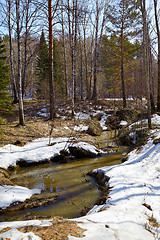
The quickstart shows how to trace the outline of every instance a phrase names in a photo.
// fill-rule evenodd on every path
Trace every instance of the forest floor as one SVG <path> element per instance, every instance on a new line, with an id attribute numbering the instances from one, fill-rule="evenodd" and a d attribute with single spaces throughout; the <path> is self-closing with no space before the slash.
<path id="1" fill-rule="evenodd" d="M 48 114 L 49 108 L 48 103 L 42 100 L 42 101 L 35 100 L 29 101 L 24 101 L 25 117 L 25 126 L 18 125 L 18 104 L 14 104 L 13 114 L 6 118 L 4 122 L 0 126 L 0 133 L 1 131 L 0 140 L 0 147 L 9 144 L 14 144 L 17 140 L 25 144 L 26 142 L 31 141 L 38 138 L 45 137 L 49 137 L 52 128 L 52 137 L 70 137 L 71 135 L 91 142 L 94 138 L 88 135 L 85 137 L 86 134 L 73 132 L 71 129 L 77 124 L 81 124 L 86 123 L 86 120 L 74 119 L 72 118 L 70 113 L 66 113 L 66 110 L 71 108 L 70 106 L 70 102 L 64 102 L 62 107 L 64 112 L 64 116 L 67 114 L 67 117 L 58 117 L 51 121 L 48 119 L 49 113 Z"/>
<path id="2" fill-rule="evenodd" d="M 49 137 L 52 126 L 53 126 L 52 135 L 53 138 L 62 137 L 66 137 L 73 136 L 82 140 L 90 142 L 95 142 L 94 137 L 88 135 L 88 134 L 76 132 L 71 130 L 75 125 L 75 119 L 70 118 L 69 114 L 67 118 L 57 118 L 52 121 L 48 120 L 48 114 L 47 116 L 48 107 L 48 103 L 41 101 L 24 101 L 25 117 L 25 126 L 18 125 L 18 104 L 14 104 L 13 115 L 7 117 L 0 127 L 0 132 L 2 133 L 0 136 L 0 147 L 9 144 L 13 144 L 18 141 L 22 144 L 24 144 L 29 141 L 33 141 L 35 139 L 43 137 Z M 43 239 L 68 239 L 68 234 L 78 237 L 82 236 L 84 231 L 80 228 L 72 221 L 68 221 L 62 218 L 57 218 L 55 217 L 53 221 L 54 222 L 52 226 L 47 226 L 42 228 L 33 226 L 21 228 L 20 232 L 29 232 L 31 231 Z M 27 221 L 35 218 L 38 219 L 42 219 L 42 217 L 35 214 L 35 216 L 24 216 L 20 218 L 11 219 L 9 220 L 16 221 Z M 64 113 L 67 108 L 70 109 L 70 102 L 64 102 L 63 105 Z M 87 120 L 80 120 L 76 119 L 76 124 L 83 124 Z M 44 108 L 47 109 L 43 115 L 42 111 Z M 10 229 L 6 228 L 1 233 L 6 231 Z"/>
<path id="3" fill-rule="evenodd" d="M 49 105 L 46 101 L 40 100 L 24 100 L 25 126 L 18 125 L 18 104 L 14 104 L 13 109 L 13 114 L 6 119 L 0 126 L 0 133 L 1 131 L 0 140 L 0 146 L 3 146 L 7 144 L 14 144 L 17 140 L 25 143 L 41 137 L 49 137 L 52 128 L 52 137 L 68 137 L 72 136 L 88 142 L 96 144 L 94 137 L 90 136 L 87 134 L 73 131 L 73 128 L 75 125 L 86 124 L 90 121 L 84 118 L 85 119 L 72 118 L 71 113 L 71 101 L 65 101 L 57 103 L 56 111 L 58 117 L 51 121 L 48 119 L 49 113 Z M 122 100 L 107 100 L 100 100 L 95 103 L 87 101 L 83 101 L 77 102 L 75 109 L 77 112 L 81 112 L 92 113 L 93 109 L 95 110 L 108 111 L 106 112 L 112 111 L 115 109 L 122 108 Z M 127 100 L 127 104 L 129 109 L 142 108 L 142 101 Z"/>

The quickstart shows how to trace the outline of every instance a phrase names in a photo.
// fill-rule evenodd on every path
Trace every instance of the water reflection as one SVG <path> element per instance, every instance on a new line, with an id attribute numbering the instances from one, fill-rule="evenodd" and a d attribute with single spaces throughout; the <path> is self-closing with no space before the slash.
<path id="1" fill-rule="evenodd" d="M 101 193 L 94 179 L 85 175 L 90 171 L 97 168 L 113 165 L 121 163 L 122 153 L 118 153 L 114 154 L 111 154 L 104 157 L 101 157 L 89 159 L 80 159 L 69 163 L 61 164 L 53 163 L 49 163 L 45 165 L 29 167 L 25 168 L 17 168 L 12 175 L 11 180 L 16 184 L 24 186 L 30 188 L 40 188 L 43 192 L 44 195 L 47 192 L 55 193 L 59 196 L 57 200 L 54 204 L 50 204 L 46 206 L 34 209 L 37 212 L 42 214 L 46 216 L 58 216 L 67 217 L 71 218 L 80 216 L 83 208 L 92 208 L 95 204 Z"/>

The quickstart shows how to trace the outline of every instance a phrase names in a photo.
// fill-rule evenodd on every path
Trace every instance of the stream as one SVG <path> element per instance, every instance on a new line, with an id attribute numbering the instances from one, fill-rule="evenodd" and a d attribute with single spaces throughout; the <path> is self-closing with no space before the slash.
<path id="1" fill-rule="evenodd" d="M 98 168 L 111 165 L 120 164 L 124 153 L 126 152 L 126 148 L 115 153 L 107 154 L 107 155 L 95 158 L 77 159 L 68 163 L 55 163 L 53 162 L 42 165 L 23 168 L 18 167 L 12 172 L 11 181 L 15 184 L 30 188 L 30 189 L 37 188 L 42 190 L 42 194 L 53 193 L 57 196 L 57 200 L 53 203 L 48 204 L 44 206 L 18 212 L 18 215 L 23 215 L 29 213 L 35 212 L 47 217 L 60 216 L 66 218 L 73 218 L 81 216 L 84 209 L 91 209 L 96 203 L 96 201 L 101 197 L 101 192 L 97 183 L 95 179 L 85 174 L 91 171 Z M 101 138 L 101 147 L 106 146 L 105 138 L 106 140 L 106 135 L 103 134 Z"/>

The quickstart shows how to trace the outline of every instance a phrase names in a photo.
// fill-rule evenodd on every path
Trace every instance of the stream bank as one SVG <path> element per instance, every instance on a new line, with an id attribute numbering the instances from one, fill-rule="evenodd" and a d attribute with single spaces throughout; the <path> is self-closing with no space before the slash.
<path id="1" fill-rule="evenodd" d="M 101 167 L 113 165 L 123 162 L 125 158 L 124 155 L 129 150 L 123 147 L 118 147 L 115 141 L 115 131 L 103 131 L 100 136 L 92 136 L 92 140 L 99 149 L 103 149 L 104 153 L 95 148 L 91 144 L 92 151 L 89 151 L 86 147 L 85 143 L 79 142 L 74 138 L 58 138 L 53 140 L 45 140 L 45 146 L 42 145 L 36 140 L 21 147 L 16 146 L 16 152 L 18 148 L 19 153 L 15 156 L 15 160 L 9 167 L 12 173 L 11 180 L 15 186 L 17 184 L 24 187 L 32 189 L 41 189 L 41 194 L 35 194 L 30 198 L 21 203 L 17 201 L 13 203 L 6 209 L 1 209 L 0 211 L 1 215 L 12 215 L 18 212 L 23 215 L 32 212 L 32 209 L 37 212 L 44 215 L 45 217 L 61 215 L 60 216 L 69 218 L 78 217 L 84 215 L 96 204 L 100 204 L 106 200 L 109 190 L 109 188 L 105 186 L 102 176 L 98 178 L 98 185 L 97 182 L 97 176 L 90 173 L 94 170 Z M 69 185 L 63 185 L 69 175 L 72 179 L 69 179 Z M 12 145 L 9 150 L 14 156 L 14 148 Z M 77 180 L 72 184 L 70 184 L 71 180 L 73 181 L 78 176 L 79 180 Z M 89 136 L 88 134 L 83 133 L 81 137 L 82 138 Z M 57 143 L 61 145 L 60 149 L 57 153 Z M 53 205 L 59 208 L 51 210 Z M 95 196 L 89 201 L 90 196 L 91 196 Z M 61 209 L 62 214 L 56 209 Z M 33 145 L 34 146 L 30 149 L 29 145 Z M 69 204 L 69 208 L 66 212 L 67 206 Z M 35 149 L 38 149 L 35 155 Z M 24 147 L 24 155 L 22 153 Z M 19 166 L 15 168 L 15 164 Z M 59 179 L 56 175 L 60 175 Z M 18 145 L 22 143 L 19 141 Z M 70 143 L 69 147 L 66 146 Z M 38 162 L 36 156 L 38 156 Z"/>
<path id="2" fill-rule="evenodd" d="M 71 161 L 63 163 L 56 162 L 52 162 L 40 165 L 34 166 L 20 167 L 16 167 L 13 171 L 10 179 L 14 185 L 15 184 L 32 189 L 35 188 L 41 189 L 41 194 L 35 195 L 25 201 L 21 203 L 16 202 L 12 204 L 6 209 L 0 209 L 1 217 L 1 221 L 8 216 L 10 217 L 14 215 L 26 215 L 36 211 L 37 213 L 46 217 L 61 216 L 67 218 L 71 218 L 81 216 L 86 214 L 96 203 L 101 203 L 103 197 L 107 195 L 108 189 L 102 188 L 98 182 L 92 177 L 87 174 L 93 170 L 104 166 L 109 165 L 107 166 L 118 164 L 122 162 L 124 152 L 118 152 L 116 153 L 108 154 L 104 156 L 97 156 L 93 158 L 86 158 L 76 159 L 76 161 Z"/>

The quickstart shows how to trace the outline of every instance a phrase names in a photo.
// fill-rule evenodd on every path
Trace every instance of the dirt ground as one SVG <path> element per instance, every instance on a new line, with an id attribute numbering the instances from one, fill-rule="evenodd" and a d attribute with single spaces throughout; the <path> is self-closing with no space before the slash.
<path id="1" fill-rule="evenodd" d="M 52 121 L 48 120 L 49 105 L 46 101 L 42 100 L 24 100 L 25 126 L 18 125 L 18 104 L 13 104 L 13 115 L 7 116 L 4 122 L 0 126 L 0 132 L 2 133 L 0 136 L 0 146 L 3 146 L 7 144 L 14 144 L 17 140 L 22 142 L 22 144 L 40 137 L 47 137 L 51 136 L 55 138 L 60 137 L 68 137 L 72 136 L 90 143 L 96 144 L 95 138 L 86 134 L 73 131 L 73 127 L 76 125 L 84 124 L 88 125 L 88 120 L 76 120 L 71 117 L 71 101 L 65 101 L 57 103 L 56 112 L 58 117 Z M 80 101 L 75 105 L 76 111 L 85 111 L 88 113 L 93 111 L 91 109 L 108 111 L 109 109 L 120 108 L 122 107 L 122 100 L 117 101 L 111 100 L 101 100 L 95 103 L 94 102 Z M 127 101 L 128 108 L 134 109 L 142 107 L 142 103 L 139 99 L 139 101 Z M 65 114 L 66 118 L 61 117 Z M 52 128 L 52 135 L 51 133 Z"/>
<path id="2" fill-rule="evenodd" d="M 96 144 L 93 137 L 86 134 L 77 132 L 73 130 L 75 125 L 84 124 L 88 124 L 88 120 L 74 120 L 69 113 L 66 119 L 58 117 L 52 121 L 48 120 L 49 117 L 43 116 L 43 112 L 41 112 L 45 105 L 48 110 L 48 105 L 43 101 L 24 101 L 25 117 L 25 126 L 18 125 L 18 104 L 14 106 L 14 115 L 7 117 L 4 121 L 0 126 L 0 133 L 1 131 L 0 140 L 0 147 L 9 144 L 13 144 L 18 141 L 21 142 L 22 145 L 29 141 L 33 141 L 35 139 L 42 137 L 51 137 L 55 138 L 60 137 L 73 137 L 92 143 Z M 65 108 L 69 108 L 71 105 L 65 105 Z"/>

